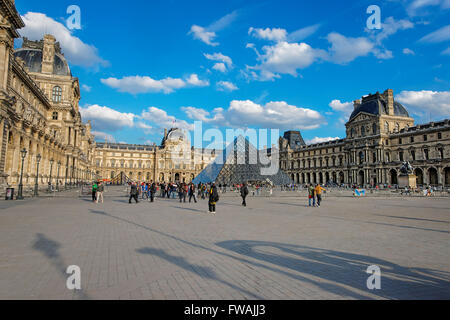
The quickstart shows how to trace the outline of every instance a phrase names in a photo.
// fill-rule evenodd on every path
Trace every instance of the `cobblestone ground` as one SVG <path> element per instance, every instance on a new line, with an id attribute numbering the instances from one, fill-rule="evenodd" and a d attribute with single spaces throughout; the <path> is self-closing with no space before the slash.
<path id="1" fill-rule="evenodd" d="M 207 202 L 180 204 L 177 200 L 157 199 L 155 203 L 142 202 L 130 205 L 121 188 L 111 188 L 105 195 L 105 204 L 94 204 L 87 198 L 78 198 L 74 192 L 59 197 L 0 204 L 0 299 L 273 299 L 450 299 L 450 199 L 433 198 L 375 198 L 327 197 L 321 208 L 308 208 L 303 197 L 248 198 L 248 208 L 242 208 L 238 197 L 230 194 L 222 195 L 216 215 L 207 214 Z M 68 265 L 78 265 L 81 269 L 81 291 L 69 291 L 66 287 Z M 381 268 L 381 290 L 367 290 L 367 266 L 376 265 Z"/>

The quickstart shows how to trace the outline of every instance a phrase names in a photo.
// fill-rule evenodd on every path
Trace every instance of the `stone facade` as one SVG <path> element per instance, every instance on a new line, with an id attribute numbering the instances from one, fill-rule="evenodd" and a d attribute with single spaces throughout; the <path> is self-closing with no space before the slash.
<path id="1" fill-rule="evenodd" d="M 94 138 L 90 133 L 90 124 L 83 124 L 78 108 L 80 93 L 78 79 L 73 77 L 58 44 L 53 36 L 47 35 L 40 42 L 34 42 L 24 39 L 22 48 L 14 51 L 14 40 L 19 37 L 17 30 L 25 26 L 12 1 L 0 0 L 0 83 L 0 186 L 3 191 L 5 186 L 18 187 L 23 164 L 23 183 L 25 190 L 35 186 L 36 180 L 39 186 L 47 186 L 49 182 L 53 184 L 70 184 L 93 178 L 93 173 L 89 172 L 93 159 L 95 148 Z M 27 150 L 26 156 L 22 162 L 22 150 Z M 37 160 L 39 154 L 41 158 L 38 169 Z"/>
<path id="2" fill-rule="evenodd" d="M 117 180 L 119 176 L 126 176 L 129 180 L 151 182 L 184 182 L 189 183 L 211 162 L 216 158 L 216 150 L 200 149 L 193 148 L 185 133 L 179 129 L 173 128 L 169 132 L 165 132 L 163 140 L 160 146 L 97 143 L 95 162 L 96 174 L 104 179 L 110 180 L 114 182 L 124 182 Z"/>
<path id="3" fill-rule="evenodd" d="M 346 138 L 329 142 L 310 145 L 303 145 L 292 148 L 292 143 L 286 138 L 280 138 L 280 166 L 291 178 L 296 184 L 319 183 L 328 183 L 365 186 L 388 185 L 398 185 L 399 169 L 403 161 L 409 161 L 414 168 L 414 172 L 417 177 L 417 185 L 450 186 L 450 119 L 419 125 L 414 125 L 414 120 L 410 118 L 405 108 L 394 100 L 393 90 L 387 90 L 382 94 L 378 93 L 364 97 L 354 102 L 354 111 L 346 125 Z"/>

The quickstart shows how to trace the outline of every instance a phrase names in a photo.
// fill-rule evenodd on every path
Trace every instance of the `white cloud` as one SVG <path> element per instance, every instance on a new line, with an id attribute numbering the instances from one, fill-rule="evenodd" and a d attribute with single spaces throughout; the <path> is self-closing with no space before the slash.
<path id="1" fill-rule="evenodd" d="M 450 117 L 450 91 L 431 91 L 423 90 L 421 91 L 403 91 L 396 96 L 396 100 L 404 105 L 415 114 L 423 116 L 430 116 L 434 119 L 438 119 L 444 117 Z"/>
<path id="2" fill-rule="evenodd" d="M 366 38 L 362 37 L 356 38 L 346 37 L 338 33 L 333 32 L 326 37 L 331 44 L 331 48 L 329 49 L 330 57 L 329 57 L 332 62 L 340 64 L 345 64 L 350 62 L 361 56 L 367 56 L 374 49 L 374 44 Z"/>
<path id="3" fill-rule="evenodd" d="M 166 111 L 155 107 L 150 107 L 143 111 L 140 117 L 142 119 L 150 122 L 154 124 L 160 128 L 168 128 L 177 127 L 181 129 L 185 129 L 190 131 L 193 130 L 193 125 L 188 123 L 185 121 L 176 119 L 176 117 L 168 115 Z"/>
<path id="4" fill-rule="evenodd" d="M 220 91 L 234 91 L 239 89 L 236 85 L 230 82 L 226 81 L 221 81 L 217 83 L 217 89 Z"/>
<path id="5" fill-rule="evenodd" d="M 256 28 L 250 27 L 252 28 L 249 28 L 248 34 L 256 38 L 262 39 L 264 40 L 275 41 L 279 42 L 280 41 L 285 41 L 287 37 L 287 32 L 285 29 L 277 28 L 265 28 L 267 29 Z"/>
<path id="6" fill-rule="evenodd" d="M 440 53 L 443 55 L 450 55 L 450 47 L 449 47 L 442 52 Z"/>
<path id="7" fill-rule="evenodd" d="M 297 107 L 290 105 L 283 101 L 275 102 L 270 102 L 264 105 L 261 105 L 249 100 L 241 101 L 235 100 L 230 103 L 228 109 L 218 108 L 213 111 L 214 116 L 210 118 L 210 113 L 204 110 L 191 107 L 181 109 L 192 119 L 199 120 L 222 127 L 226 126 L 238 128 L 249 127 L 288 129 L 304 129 L 302 130 L 315 129 L 326 122 L 319 112 L 311 109 Z"/>
<path id="8" fill-rule="evenodd" d="M 302 28 L 293 32 L 288 35 L 287 40 L 290 42 L 297 42 L 305 39 L 313 34 L 317 32 L 321 25 L 320 24 L 317 24 Z"/>
<path id="9" fill-rule="evenodd" d="M 205 43 L 211 46 L 217 46 L 220 44 L 217 42 L 213 42 L 213 41 L 216 37 L 217 36 L 215 32 L 209 31 L 202 27 L 201 26 L 193 25 L 191 28 L 190 32 L 187 34 L 193 34 L 194 39 L 200 40 Z"/>
<path id="10" fill-rule="evenodd" d="M 229 25 L 236 19 L 238 15 L 238 11 L 234 11 L 231 13 L 226 15 L 205 28 L 197 25 L 193 25 L 190 30 L 188 34 L 192 34 L 194 38 L 203 42 L 208 45 L 213 46 L 217 46 L 220 44 L 217 42 L 212 42 L 217 36 L 216 32 L 220 31 L 225 28 Z"/>
<path id="11" fill-rule="evenodd" d="M 91 92 L 92 89 L 93 88 L 85 84 L 84 83 L 81 87 L 84 91 L 89 92 Z"/>
<path id="12" fill-rule="evenodd" d="M 173 92 L 178 89 L 184 88 L 189 86 L 198 87 L 209 86 L 209 81 L 200 80 L 196 74 L 192 74 L 185 80 L 178 78 L 170 78 L 170 77 L 160 80 L 155 80 L 147 76 L 130 76 L 119 79 L 115 78 L 101 79 L 102 83 L 121 92 L 127 92 L 133 94 L 162 92 L 168 94 Z"/>
<path id="13" fill-rule="evenodd" d="M 96 140 L 103 141 L 110 143 L 116 143 L 116 141 L 114 137 L 110 134 L 104 132 L 98 131 L 91 131 L 91 134 L 93 134 Z"/>
<path id="14" fill-rule="evenodd" d="M 218 71 L 219 71 L 223 73 L 227 72 L 227 68 L 225 64 L 223 63 L 217 63 L 211 68 Z"/>
<path id="15" fill-rule="evenodd" d="M 326 51 L 314 49 L 306 43 L 290 43 L 282 41 L 273 46 L 266 46 L 262 49 L 266 52 L 258 58 L 262 64 L 253 68 L 261 71 L 260 78 L 262 80 L 270 80 L 277 76 L 275 74 L 289 74 L 293 76 L 297 76 L 297 70 L 305 68 L 309 66 L 317 60 L 326 56 Z"/>
<path id="16" fill-rule="evenodd" d="M 450 40 L 450 25 L 447 25 L 425 36 L 418 41 L 422 42 L 433 43 L 437 43 L 446 41 Z"/>
<path id="17" fill-rule="evenodd" d="M 408 48 L 404 48 L 403 50 L 403 54 L 408 55 L 415 55 L 415 52 L 412 50 Z"/>
<path id="18" fill-rule="evenodd" d="M 94 128 L 101 131 L 116 131 L 122 129 L 126 127 L 133 127 L 135 115 L 131 113 L 123 113 L 110 108 L 105 106 L 94 105 L 90 105 L 85 108 L 80 107 L 80 112 L 83 120 L 91 120 Z"/>
<path id="19" fill-rule="evenodd" d="M 26 26 L 20 30 L 21 35 L 32 40 L 39 40 L 43 38 L 44 34 L 52 34 L 61 45 L 63 53 L 71 64 L 84 67 L 90 67 L 107 66 L 108 62 L 102 59 L 98 54 L 97 48 L 92 45 L 86 44 L 77 37 L 61 23 L 56 21 L 42 13 L 28 12 L 22 18 Z"/>
<path id="20" fill-rule="evenodd" d="M 408 3 L 407 7 L 407 11 L 410 16 L 425 15 L 428 13 L 424 8 L 432 6 L 440 6 L 441 9 L 449 9 L 450 7 L 450 0 L 413 0 Z"/>
<path id="21" fill-rule="evenodd" d="M 140 121 L 141 122 L 137 122 L 135 126 L 137 127 L 135 128 L 138 128 L 143 129 L 146 134 L 150 134 L 152 131 L 153 127 L 145 123 Z"/>
<path id="22" fill-rule="evenodd" d="M 197 87 L 202 87 L 209 86 L 209 81 L 205 80 L 201 80 L 199 79 L 197 74 L 192 74 L 186 81 L 188 84 Z"/>
<path id="23" fill-rule="evenodd" d="M 338 111 L 341 112 L 350 113 L 352 112 L 354 107 L 352 102 L 342 102 L 339 100 L 333 100 L 329 105 L 334 111 Z"/>
<path id="24" fill-rule="evenodd" d="M 332 141 L 338 140 L 341 138 L 337 137 L 325 137 L 323 138 L 319 137 L 315 137 L 315 138 L 308 140 L 305 141 L 305 143 L 309 145 L 312 144 L 317 144 Z"/>
<path id="25" fill-rule="evenodd" d="M 230 68 L 233 66 L 233 63 L 231 58 L 221 53 L 215 53 L 213 54 L 204 54 L 205 57 L 209 60 L 216 61 L 224 63 Z"/>

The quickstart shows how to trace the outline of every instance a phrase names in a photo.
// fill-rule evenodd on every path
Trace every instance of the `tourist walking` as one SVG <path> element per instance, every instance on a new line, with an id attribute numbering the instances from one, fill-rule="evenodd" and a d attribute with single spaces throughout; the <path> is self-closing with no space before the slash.
<path id="1" fill-rule="evenodd" d="M 95 202 L 97 198 L 97 191 L 98 187 L 97 182 L 94 181 L 92 187 L 92 201 Z"/>
<path id="2" fill-rule="evenodd" d="M 315 202 L 316 204 L 315 197 L 315 189 L 312 184 L 310 185 L 308 185 L 308 193 L 309 203 L 309 207 L 311 207 L 311 202 L 313 203 L 312 206 L 315 207 Z"/>
<path id="3" fill-rule="evenodd" d="M 209 208 L 209 212 L 213 214 L 217 213 L 216 212 L 216 205 L 219 200 L 219 197 L 216 185 L 213 183 L 209 191 L 209 202 L 208 200 Z"/>
<path id="4" fill-rule="evenodd" d="M 154 198 L 157 191 L 156 188 L 156 184 L 154 183 L 152 183 L 149 189 L 150 195 L 150 202 L 154 202 Z"/>
<path id="5" fill-rule="evenodd" d="M 326 189 L 321 187 L 318 183 L 315 188 L 315 192 L 317 199 L 317 207 L 321 207 L 320 206 L 322 199 L 322 191 L 326 191 Z"/>
<path id="6" fill-rule="evenodd" d="M 139 203 L 138 198 L 139 189 L 135 182 L 131 184 L 130 193 L 129 204 L 133 203 L 132 202 L 132 199 L 134 199 L 136 203 Z"/>
<path id="7" fill-rule="evenodd" d="M 190 204 L 193 197 L 195 203 L 197 203 L 196 194 L 195 196 L 196 189 L 195 191 L 195 186 L 192 182 L 189 187 L 189 202 Z"/>
<path id="8" fill-rule="evenodd" d="M 96 203 L 99 203 L 100 197 L 101 199 L 101 203 L 105 202 L 104 201 L 103 196 L 104 188 L 104 184 L 100 181 L 98 184 L 96 194 Z"/>
<path id="9" fill-rule="evenodd" d="M 246 207 L 247 206 L 246 201 L 246 197 L 248 196 L 249 192 L 247 185 L 244 183 L 241 188 L 240 192 L 242 199 L 243 199 L 242 206 Z"/>

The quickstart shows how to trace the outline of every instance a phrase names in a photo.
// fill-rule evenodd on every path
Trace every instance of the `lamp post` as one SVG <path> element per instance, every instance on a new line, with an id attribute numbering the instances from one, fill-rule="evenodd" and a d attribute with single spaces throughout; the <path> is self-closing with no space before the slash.
<path id="1" fill-rule="evenodd" d="M 58 161 L 57 174 L 57 178 L 56 189 L 59 193 L 59 176 L 61 164 L 61 161 Z"/>
<path id="2" fill-rule="evenodd" d="M 22 163 L 21 170 L 20 181 L 19 186 L 18 195 L 16 199 L 18 200 L 22 200 L 24 199 L 23 194 L 23 171 L 24 161 L 26 157 L 27 153 L 27 150 L 24 148 L 21 152 Z"/>
<path id="3" fill-rule="evenodd" d="M 72 175 L 73 171 L 72 170 L 72 166 L 70 166 L 69 175 L 70 178 L 69 183 L 70 187 L 72 187 Z"/>
<path id="4" fill-rule="evenodd" d="M 36 173 L 35 186 L 34 191 L 34 195 L 36 198 L 39 194 L 38 195 L 39 183 L 39 167 L 41 159 L 41 155 L 39 153 L 36 157 L 37 169 Z"/>
<path id="5" fill-rule="evenodd" d="M 50 161 L 50 173 L 48 185 L 48 192 L 51 192 L 52 180 L 52 170 L 54 161 L 53 157 Z"/>
<path id="6" fill-rule="evenodd" d="M 67 180 L 68 168 L 66 163 L 65 178 L 64 185 L 64 189 L 67 190 Z"/>

